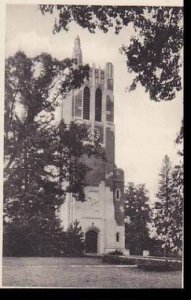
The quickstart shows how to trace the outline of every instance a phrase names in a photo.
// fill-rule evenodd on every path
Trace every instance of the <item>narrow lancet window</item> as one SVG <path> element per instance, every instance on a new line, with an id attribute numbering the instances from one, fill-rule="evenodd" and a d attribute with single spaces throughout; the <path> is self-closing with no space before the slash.
<path id="1" fill-rule="evenodd" d="M 99 89 L 96 90 L 95 99 L 95 121 L 100 121 L 101 123 L 102 117 L 102 91 Z"/>
<path id="2" fill-rule="evenodd" d="M 120 238 L 120 233 L 118 231 L 116 234 L 116 241 L 119 242 Z"/>
<path id="3" fill-rule="evenodd" d="M 90 89 L 87 87 L 85 87 L 84 90 L 83 105 L 83 119 L 89 120 L 90 118 Z"/>

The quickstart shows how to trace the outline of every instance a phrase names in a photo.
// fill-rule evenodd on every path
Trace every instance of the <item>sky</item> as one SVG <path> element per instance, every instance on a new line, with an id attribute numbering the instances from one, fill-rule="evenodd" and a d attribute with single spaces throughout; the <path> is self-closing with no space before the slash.
<path id="1" fill-rule="evenodd" d="M 6 16 L 6 56 L 14 55 L 18 50 L 22 50 L 29 56 L 34 56 L 44 52 L 50 53 L 54 57 L 61 60 L 67 57 L 71 57 L 75 38 L 79 34 L 83 56 L 83 62 L 92 65 L 93 61 L 99 67 L 104 68 L 106 62 L 112 62 L 114 66 L 114 85 L 116 148 L 116 164 L 125 171 L 125 183 L 130 182 L 137 184 L 145 184 L 150 194 L 151 201 L 154 201 L 154 196 L 157 191 L 159 177 L 158 176 L 163 158 L 167 153 L 174 165 L 178 160 L 175 140 L 180 128 L 183 115 L 183 98 L 182 91 L 178 92 L 175 100 L 164 102 L 157 102 L 151 101 L 149 94 L 145 92 L 144 88 L 140 86 L 133 92 L 128 92 L 127 88 L 131 83 L 134 74 L 127 73 L 126 60 L 119 50 L 123 44 L 127 45 L 130 38 L 134 30 L 130 27 L 123 28 L 118 36 L 111 31 L 106 34 L 99 31 L 95 34 L 92 34 L 75 24 L 71 24 L 68 32 L 63 31 L 54 35 L 52 29 L 54 22 L 54 16 L 47 15 L 43 16 L 36 5 L 7 5 Z"/>

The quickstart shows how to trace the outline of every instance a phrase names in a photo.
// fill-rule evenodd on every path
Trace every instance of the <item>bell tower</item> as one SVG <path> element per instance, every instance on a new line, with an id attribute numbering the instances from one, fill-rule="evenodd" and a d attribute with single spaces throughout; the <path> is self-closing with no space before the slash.
<path id="1" fill-rule="evenodd" d="M 93 155 L 90 157 L 84 154 L 81 159 L 89 168 L 86 180 L 85 195 L 86 201 L 82 202 L 76 201 L 71 194 L 68 195 L 62 210 L 64 228 L 76 220 L 78 220 L 85 234 L 87 247 L 86 252 L 106 253 L 118 249 L 124 251 L 125 246 L 124 237 L 125 239 L 124 228 L 124 175 L 123 170 L 117 168 L 115 164 L 115 135 L 114 112 L 114 65 L 110 62 L 106 62 L 104 69 L 96 67 L 95 63 L 90 67 L 89 74 L 89 79 L 86 80 L 81 88 L 71 92 L 71 94 L 64 103 L 69 106 L 63 109 L 63 119 L 85 124 L 89 134 L 88 135 L 90 142 L 98 140 L 105 153 L 106 161 Z M 77 60 L 78 66 L 82 65 L 82 54 L 79 36 L 77 36 L 74 43 L 73 54 L 73 58 Z"/>

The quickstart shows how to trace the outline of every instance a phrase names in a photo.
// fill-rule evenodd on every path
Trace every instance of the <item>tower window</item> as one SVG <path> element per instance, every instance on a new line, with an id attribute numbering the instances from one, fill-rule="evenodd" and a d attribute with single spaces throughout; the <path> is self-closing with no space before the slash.
<path id="1" fill-rule="evenodd" d="M 114 91 L 113 90 L 113 79 L 108 79 L 107 82 L 107 86 L 108 90 Z"/>
<path id="2" fill-rule="evenodd" d="M 90 89 L 87 87 L 85 87 L 84 90 L 83 105 L 83 119 L 89 120 L 90 118 Z"/>
<path id="3" fill-rule="evenodd" d="M 111 99 L 109 95 L 107 95 L 106 98 L 106 121 L 113 122 L 114 116 L 114 104 L 112 100 L 111 102 Z"/>
<path id="4" fill-rule="evenodd" d="M 98 89 L 96 90 L 95 99 L 95 121 L 100 121 L 101 123 L 102 115 L 102 93 L 100 89 Z"/>
<path id="5" fill-rule="evenodd" d="M 116 241 L 119 242 L 120 238 L 120 233 L 118 231 L 116 234 Z"/>
<path id="6" fill-rule="evenodd" d="M 116 189 L 116 200 L 120 200 L 120 189 Z"/>

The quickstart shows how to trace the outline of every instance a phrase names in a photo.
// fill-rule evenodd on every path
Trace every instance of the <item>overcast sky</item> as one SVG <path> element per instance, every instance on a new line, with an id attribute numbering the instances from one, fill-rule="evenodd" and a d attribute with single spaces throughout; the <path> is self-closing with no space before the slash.
<path id="1" fill-rule="evenodd" d="M 132 28 L 124 28 L 118 36 L 110 32 L 106 34 L 99 32 L 92 34 L 75 24 L 71 25 L 69 32 L 63 32 L 53 35 L 52 28 L 54 21 L 54 16 L 46 15 L 42 16 L 36 5 L 8 5 L 6 19 L 6 56 L 15 54 L 19 50 L 23 50 L 29 56 L 34 56 L 42 52 L 46 52 L 59 59 L 63 59 L 67 57 L 71 57 L 75 37 L 79 35 L 81 42 L 84 63 L 88 63 L 91 65 L 94 61 L 96 65 L 104 68 L 106 61 L 112 62 L 114 66 L 114 86 L 115 108 L 116 142 L 116 162 L 119 167 L 124 169 L 125 173 L 125 182 L 132 181 L 137 184 L 144 183 L 149 191 L 152 201 L 156 192 L 159 172 L 162 160 L 165 154 L 169 155 L 173 163 L 177 162 L 176 148 L 174 140 L 180 128 L 182 117 L 182 91 L 177 93 L 177 97 L 173 101 L 156 103 L 150 100 L 149 96 L 140 85 L 135 91 L 129 93 L 126 88 L 130 85 L 133 75 L 127 72 L 125 56 L 120 54 L 119 49 L 123 44 L 128 44 L 129 39 L 133 32 Z"/>

